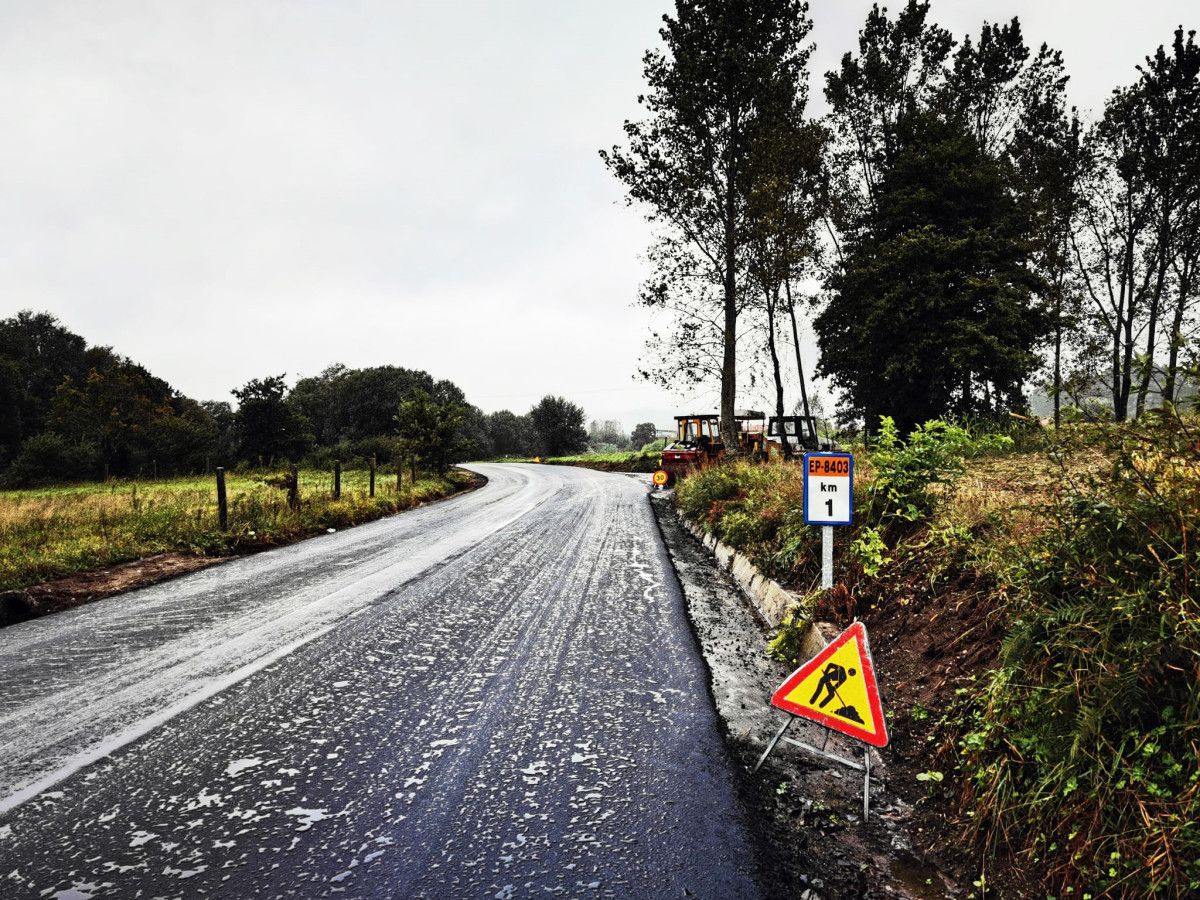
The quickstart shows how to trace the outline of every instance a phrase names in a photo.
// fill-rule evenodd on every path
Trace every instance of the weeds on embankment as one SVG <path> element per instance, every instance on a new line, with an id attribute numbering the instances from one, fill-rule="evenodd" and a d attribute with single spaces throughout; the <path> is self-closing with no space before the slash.
<path id="1" fill-rule="evenodd" d="M 1200 891 L 1200 620 L 1196 581 L 1200 568 L 1200 429 L 1169 412 L 1152 415 L 1138 424 L 1108 428 L 1099 436 L 1109 468 L 1063 466 L 1063 479 L 1046 508 L 1047 524 L 1027 546 L 1006 556 L 1006 580 L 1015 586 L 1009 605 L 1010 624 L 995 671 L 961 745 L 967 782 L 964 803 L 974 811 L 974 833 L 990 849 L 1012 851 L 1046 869 L 1050 881 L 1063 895 L 1194 896 Z"/>
<path id="2" fill-rule="evenodd" d="M 661 452 L 638 452 L 591 453 L 545 459 L 545 463 L 591 468 L 603 471 L 614 471 L 646 473 L 655 471 L 660 465 Z"/>
<path id="3" fill-rule="evenodd" d="M 63 576 L 84 572 L 168 551 L 207 556 L 218 556 L 282 544 L 332 528 L 343 528 L 378 518 L 454 492 L 467 476 L 456 472 L 447 477 L 431 477 L 397 488 L 394 478 L 379 477 L 375 498 L 369 497 L 367 471 L 343 471 L 341 499 L 333 500 L 332 474 L 324 471 L 302 470 L 299 474 L 300 508 L 289 508 L 286 491 L 270 483 L 270 473 L 228 473 L 229 529 L 219 529 L 214 477 L 112 482 L 16 491 L 0 491 L 0 591 L 18 589 Z"/>
<path id="4" fill-rule="evenodd" d="M 676 492 L 679 508 L 785 582 L 811 594 L 798 616 L 862 617 L 908 635 L 911 650 L 887 646 L 897 731 L 908 738 L 895 752 L 919 769 L 948 775 L 921 804 L 943 804 L 940 853 L 962 860 L 955 843 L 965 832 L 978 850 L 974 897 L 1006 895 L 1018 881 L 1034 878 L 1049 897 L 1185 897 L 1200 893 L 1200 614 L 1195 603 L 1200 563 L 1200 428 L 1170 411 L 1150 415 L 1137 424 L 1076 426 L 1032 453 L 990 436 L 981 440 L 939 422 L 904 441 L 886 438 L 871 452 L 856 452 L 856 525 L 839 533 L 840 588 L 827 597 L 816 594 L 820 530 L 804 525 L 800 466 L 732 463 L 683 479 Z M 787 625 L 772 645 L 779 656 L 795 654 Z M 938 632 L 932 647 L 922 630 Z"/>

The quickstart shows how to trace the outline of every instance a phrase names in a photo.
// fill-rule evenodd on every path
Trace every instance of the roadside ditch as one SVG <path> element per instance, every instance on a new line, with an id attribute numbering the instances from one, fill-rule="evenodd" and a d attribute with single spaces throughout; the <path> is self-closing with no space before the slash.
<path id="1" fill-rule="evenodd" d="M 673 492 L 652 492 L 650 502 L 679 580 L 689 619 L 709 670 L 711 696 L 724 724 L 724 734 L 759 855 L 756 865 L 760 885 L 766 897 L 816 898 L 937 898 L 965 896 L 959 883 L 916 849 L 911 836 L 912 806 L 892 790 L 889 751 L 872 751 L 871 812 L 865 828 L 862 821 L 860 773 L 817 759 L 790 745 L 780 744 L 757 774 L 750 772 L 785 714 L 769 705 L 769 697 L 790 672 L 766 653 L 773 627 L 744 592 L 756 573 L 739 572 L 742 588 L 718 563 L 708 548 L 690 532 L 673 504 Z M 800 719 L 790 728 L 789 735 L 851 758 L 861 753 L 860 744 Z M 824 623 L 818 629 L 826 641 L 841 629 Z"/>

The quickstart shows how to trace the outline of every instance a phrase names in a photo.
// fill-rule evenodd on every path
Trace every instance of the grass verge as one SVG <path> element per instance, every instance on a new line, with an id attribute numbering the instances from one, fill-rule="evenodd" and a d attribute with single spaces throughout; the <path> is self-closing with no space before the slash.
<path id="1" fill-rule="evenodd" d="M 659 451 L 646 452 L 637 451 L 631 452 L 593 453 L 556 457 L 542 458 L 544 464 L 573 466 L 605 471 L 651 473 L 659 467 L 661 456 Z M 533 462 L 533 458 L 517 458 L 507 457 L 489 460 L 493 462 Z"/>
<path id="2" fill-rule="evenodd" d="M 272 484 L 272 473 L 230 473 L 227 477 L 229 528 L 223 532 L 218 523 L 215 478 L 207 477 L 85 484 L 29 490 L 0 491 L 0 591 L 20 590 L 40 583 L 170 551 L 193 556 L 226 556 L 287 543 L 334 528 L 346 528 L 458 492 L 473 483 L 473 475 L 455 469 L 447 477 L 430 477 L 398 488 L 394 479 L 379 478 L 375 497 L 369 497 L 367 471 L 343 471 L 341 499 L 333 500 L 332 474 L 324 471 L 303 470 L 299 473 L 301 502 L 298 511 L 288 507 L 286 491 Z"/>

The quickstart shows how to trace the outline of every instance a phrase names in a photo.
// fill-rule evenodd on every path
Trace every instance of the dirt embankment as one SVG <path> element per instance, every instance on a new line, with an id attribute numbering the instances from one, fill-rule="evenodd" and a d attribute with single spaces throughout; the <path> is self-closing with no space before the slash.
<path id="1" fill-rule="evenodd" d="M 741 784 L 750 824 L 758 835 L 760 881 L 767 896 L 822 898 L 897 897 L 925 898 L 968 897 L 980 868 L 964 834 L 951 772 L 937 722 L 954 709 L 959 691 L 993 664 L 1001 631 L 978 587 L 965 578 L 957 590 L 922 591 L 919 573 L 896 588 L 895 602 L 881 603 L 838 587 L 818 611 L 827 640 L 859 616 L 867 626 L 890 737 L 888 748 L 874 753 L 870 819 L 864 827 L 861 812 L 862 774 L 824 762 L 788 745 L 779 746 L 757 774 L 750 773 L 784 714 L 769 706 L 770 696 L 790 670 L 769 657 L 766 645 L 772 634 L 726 574 L 719 569 L 709 553 L 683 526 L 667 494 L 652 503 L 681 582 L 690 618 L 711 671 L 713 699 L 726 724 L 728 744 Z M 788 734 L 849 758 L 861 758 L 862 745 L 798 720 Z M 1031 895 L 1019 872 L 1014 872 L 996 896 L 1019 897 Z"/>
<path id="2" fill-rule="evenodd" d="M 0 627 L 68 609 L 133 589 L 148 586 L 222 562 L 233 557 L 201 557 L 175 552 L 169 552 L 106 568 L 53 580 L 23 590 L 0 593 Z"/>

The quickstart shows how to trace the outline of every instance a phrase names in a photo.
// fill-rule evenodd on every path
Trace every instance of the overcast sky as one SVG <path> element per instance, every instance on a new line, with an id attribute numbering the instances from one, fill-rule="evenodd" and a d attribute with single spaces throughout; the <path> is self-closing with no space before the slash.
<path id="1" fill-rule="evenodd" d="M 660 15 L 673 4 L 656 0 L 473 0 L 389 2 L 246 0 L 187 2 L 13 2 L 0 5 L 0 317 L 24 308 L 50 311 L 91 342 L 111 345 L 196 399 L 229 399 L 229 389 L 266 374 L 308 375 L 336 361 L 354 367 L 392 363 L 454 379 L 481 408 L 525 410 L 546 392 L 562 393 L 583 405 L 590 417 L 668 423 L 677 398 L 632 379 L 648 322 L 634 304 L 648 232 L 596 155 L 619 138 L 622 119 L 637 116 L 641 53 L 656 42 Z M 1200 26 L 1195 0 L 988 2 L 934 0 L 934 18 L 958 35 L 1019 14 L 1028 40 L 1064 50 L 1075 104 L 1098 111 L 1111 88 L 1134 78 L 1134 66 L 1178 25 Z M 853 45 L 870 2 L 814 0 L 814 106 L 820 110 L 820 75 Z M 716 407 L 716 391 L 683 402 Z"/>

